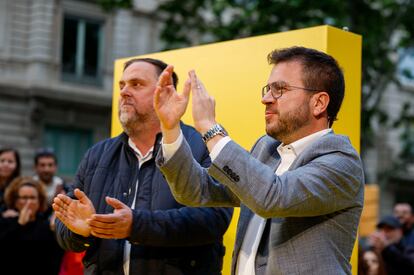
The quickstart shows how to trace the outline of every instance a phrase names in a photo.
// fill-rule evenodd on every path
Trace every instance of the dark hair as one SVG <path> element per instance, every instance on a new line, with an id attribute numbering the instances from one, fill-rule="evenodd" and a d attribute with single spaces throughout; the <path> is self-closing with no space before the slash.
<path id="1" fill-rule="evenodd" d="M 41 148 L 37 150 L 34 157 L 34 164 L 37 165 L 39 161 L 40 158 L 53 158 L 56 165 L 58 164 L 57 158 L 55 154 L 53 149 L 49 148 Z"/>
<path id="2" fill-rule="evenodd" d="M 371 248 L 364 249 L 362 246 L 359 246 L 358 251 L 358 274 L 364 275 L 369 274 L 370 269 L 367 263 L 364 259 L 364 255 L 368 252 L 372 252 L 377 258 L 378 262 L 378 275 L 385 275 L 387 274 L 384 260 L 380 252 L 379 254 L 375 249 Z"/>
<path id="3" fill-rule="evenodd" d="M 6 185 L 10 182 L 17 177 L 19 177 L 21 173 L 21 162 L 20 155 L 16 149 L 10 148 L 3 148 L 1 149 L 0 150 L 0 155 L 7 152 L 11 152 L 14 154 L 16 161 L 16 167 L 12 174 L 11 174 L 10 178 L 5 181 Z"/>
<path id="4" fill-rule="evenodd" d="M 296 46 L 288 48 L 273 50 L 268 56 L 268 60 L 269 64 L 275 64 L 285 62 L 297 61 L 301 63 L 303 67 L 303 78 L 302 80 L 306 88 L 314 89 L 327 92 L 330 98 L 330 99 L 327 109 L 329 125 L 331 127 L 334 121 L 335 121 L 344 97 L 345 83 L 343 73 L 336 60 L 331 56 L 325 53 L 309 48 Z"/>
<path id="5" fill-rule="evenodd" d="M 157 70 L 158 76 L 159 76 L 168 65 L 164 62 L 160 60 L 151 58 L 135 58 L 127 61 L 124 65 L 124 71 L 132 64 L 138 62 L 144 62 L 149 63 L 155 66 Z M 174 71 L 172 75 L 173 80 L 173 84 L 176 89 L 177 87 L 178 81 L 178 77 L 176 73 Z"/>
<path id="6" fill-rule="evenodd" d="M 4 198 L 6 204 L 9 209 L 15 209 L 19 190 L 24 186 L 29 186 L 33 187 L 37 190 L 38 194 L 39 204 L 39 212 L 45 212 L 47 209 L 47 195 L 45 186 L 39 181 L 35 180 L 31 177 L 19 177 L 14 179 L 7 188 L 5 192 Z"/>

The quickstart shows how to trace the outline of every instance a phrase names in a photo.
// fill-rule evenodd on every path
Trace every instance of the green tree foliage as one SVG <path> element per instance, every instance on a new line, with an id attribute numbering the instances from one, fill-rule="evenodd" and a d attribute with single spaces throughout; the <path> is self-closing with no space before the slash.
<path id="1" fill-rule="evenodd" d="M 166 23 L 162 32 L 162 38 L 167 44 L 169 49 L 184 47 L 192 45 L 214 42 L 283 31 L 326 24 L 341 28 L 346 26 L 350 31 L 363 35 L 363 57 L 362 76 L 363 80 L 362 117 L 362 140 L 363 148 L 367 148 L 374 136 L 372 124 L 375 119 L 383 124 L 391 125 L 387 120 L 387 115 L 378 107 L 386 87 L 390 82 L 399 83 L 396 77 L 397 53 L 399 49 L 413 47 L 414 23 L 413 19 L 414 11 L 414 0 L 357 0 L 343 1 L 339 0 L 321 1 L 295 0 L 189 0 L 170 0 L 163 3 L 159 9 L 163 14 Z"/>

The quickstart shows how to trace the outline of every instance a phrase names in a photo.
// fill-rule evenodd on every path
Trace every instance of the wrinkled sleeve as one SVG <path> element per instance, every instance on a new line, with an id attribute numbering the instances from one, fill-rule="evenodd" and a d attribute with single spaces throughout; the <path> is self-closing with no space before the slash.
<path id="1" fill-rule="evenodd" d="M 55 232 L 57 240 L 59 244 L 63 249 L 78 252 L 84 251 L 85 250 L 92 245 L 95 239 L 94 237 L 84 237 L 75 233 L 70 230 L 58 219 L 56 219 L 56 228 Z M 74 198 L 73 190 L 78 187 L 80 190 L 84 190 L 84 181 L 87 174 L 88 169 L 87 168 L 90 155 L 90 150 L 85 155 L 79 166 L 74 182 L 69 191 L 67 195 Z"/>
<path id="2" fill-rule="evenodd" d="M 274 169 L 264 164 L 252 156 L 237 144 L 231 141 L 223 149 L 217 157 L 208 172 L 221 183 L 227 187 L 250 209 L 257 214 L 265 218 L 278 217 L 306 217 L 323 215 L 355 206 L 362 207 L 363 199 L 363 187 L 364 179 L 361 161 L 355 150 L 346 142 L 330 145 L 326 143 L 322 146 L 331 148 L 319 149 L 323 147 L 316 148 L 314 153 L 308 153 L 306 158 L 299 167 L 288 171 L 279 176 L 274 173 Z M 232 174 L 237 175 L 237 180 L 228 174 L 230 169 Z"/>
<path id="3" fill-rule="evenodd" d="M 184 206 L 180 208 L 159 211 L 139 210 L 133 210 L 134 218 L 132 234 L 130 240 L 134 243 L 153 245 L 172 246 L 179 246 L 186 245 L 190 246 L 207 244 L 223 240 L 222 237 L 226 231 L 231 221 L 233 210 L 231 207 L 190 207 Z M 208 151 L 197 132 L 192 135 L 182 140 L 179 151 L 183 143 L 189 149 L 188 154 L 185 159 L 195 163 L 202 172 L 211 164 Z M 177 152 L 176 151 L 169 161 L 176 163 Z M 162 150 L 159 150 L 159 156 L 162 157 Z M 197 180 L 193 179 L 190 181 L 194 182 Z"/>
<path id="4" fill-rule="evenodd" d="M 131 231 L 130 241 L 137 244 L 161 246 L 179 246 L 186 245 L 190 246 L 207 244 L 223 240 L 221 236 L 226 232 L 232 216 L 232 208 L 204 208 L 182 207 L 183 208 L 158 211 L 142 210 L 133 210 L 133 227 Z"/>
<path id="5" fill-rule="evenodd" d="M 202 206 L 217 207 L 215 206 L 230 207 L 239 206 L 241 201 L 225 186 L 219 183 L 212 177 L 208 173 L 208 168 L 202 166 L 193 158 L 190 146 L 186 140 L 183 140 L 177 151 L 166 162 L 163 156 L 161 149 L 158 153 L 156 161 L 159 168 L 164 175 L 170 187 L 172 193 L 176 200 L 184 205 L 197 207 Z"/>

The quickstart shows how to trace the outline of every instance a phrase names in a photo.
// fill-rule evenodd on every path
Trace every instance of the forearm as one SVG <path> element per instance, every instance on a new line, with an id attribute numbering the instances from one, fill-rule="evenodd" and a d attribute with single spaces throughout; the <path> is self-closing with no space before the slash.
<path id="1" fill-rule="evenodd" d="M 161 129 L 163 138 L 163 143 L 167 143 L 168 144 L 175 142 L 178 138 L 181 132 L 180 125 L 178 122 L 177 125 L 170 129 L 168 129 L 166 128 L 161 125 Z"/>
<path id="2" fill-rule="evenodd" d="M 239 200 L 223 186 L 216 182 L 213 178 L 208 175 L 207 169 L 202 167 L 198 162 L 193 159 L 190 147 L 184 139 L 179 148 L 171 158 L 166 162 L 161 152 L 161 150 L 157 156 L 157 164 L 164 175 L 176 200 L 184 205 L 193 206 L 224 206 L 226 207 L 239 206 Z"/>
<path id="3" fill-rule="evenodd" d="M 202 245 L 221 241 L 224 234 L 230 222 L 232 215 L 232 208 L 199 208 L 181 207 L 183 208 L 158 211 L 142 210 L 134 210 L 133 215 L 133 226 L 129 240 L 133 243 L 145 245 L 158 246 L 187 246 Z"/>
<path id="4" fill-rule="evenodd" d="M 56 238 L 60 246 L 65 250 L 80 252 L 85 250 L 93 244 L 94 237 L 84 237 L 70 231 L 60 220 L 56 220 L 56 231 L 55 229 Z"/>
<path id="5" fill-rule="evenodd" d="M 292 171 L 288 171 L 279 177 L 274 173 L 275 163 L 264 164 L 253 157 L 245 150 L 233 142 L 229 142 L 220 153 L 209 170 L 209 174 L 225 185 L 248 207 L 256 213 L 264 217 L 311 216 L 321 215 L 334 212 L 348 207 L 357 206 L 362 199 L 361 185 L 363 180 L 362 172 L 358 164 L 357 158 L 344 158 L 335 157 L 336 162 L 331 162 L 330 158 L 321 158 L 320 162 L 314 161 Z M 343 171 L 343 166 L 352 167 L 351 172 Z"/>

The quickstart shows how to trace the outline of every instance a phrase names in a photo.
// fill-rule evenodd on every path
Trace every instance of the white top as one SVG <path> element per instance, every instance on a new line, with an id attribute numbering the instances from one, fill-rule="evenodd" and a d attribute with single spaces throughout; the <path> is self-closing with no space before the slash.
<path id="1" fill-rule="evenodd" d="M 153 147 L 149 150 L 145 156 L 143 156 L 139 149 L 134 144 L 131 139 L 128 139 L 128 143 L 131 148 L 133 149 L 138 160 L 139 165 L 139 169 L 142 165 L 142 164 L 149 160 L 153 158 Z M 129 241 L 125 241 L 124 251 L 123 264 L 124 273 L 125 275 L 129 275 L 130 256 L 131 244 Z M 137 181 L 135 185 L 135 195 L 130 209 L 134 209 L 136 201 L 137 192 L 138 186 L 139 183 L 137 178 Z M 130 190 L 132 189 L 128 190 L 129 195 L 130 195 L 132 190 Z"/>

